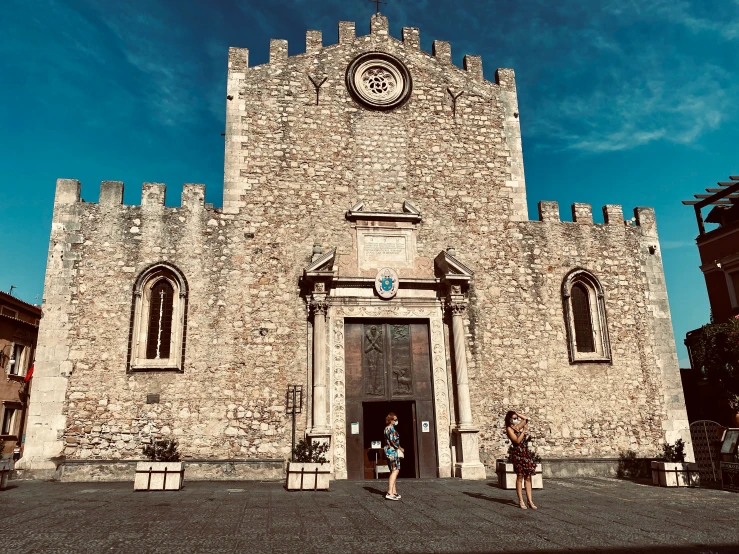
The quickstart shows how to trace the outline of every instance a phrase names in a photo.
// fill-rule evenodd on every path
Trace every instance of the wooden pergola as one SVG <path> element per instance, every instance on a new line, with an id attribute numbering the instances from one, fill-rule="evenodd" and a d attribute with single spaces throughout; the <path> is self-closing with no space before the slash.
<path id="1" fill-rule="evenodd" d="M 706 192 L 710 194 L 694 194 L 695 200 L 684 200 L 681 204 L 694 206 L 700 235 L 706 234 L 704 220 L 701 210 L 704 206 L 735 206 L 739 205 L 739 175 L 729 177 L 730 181 L 716 183 L 722 188 L 707 188 Z"/>

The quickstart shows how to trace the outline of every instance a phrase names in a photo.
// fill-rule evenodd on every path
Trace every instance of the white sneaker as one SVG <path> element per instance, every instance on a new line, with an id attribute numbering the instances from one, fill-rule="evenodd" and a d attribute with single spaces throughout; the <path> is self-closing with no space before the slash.
<path id="1" fill-rule="evenodd" d="M 388 492 L 385 496 L 386 499 L 391 500 L 399 500 L 399 497 L 396 496 L 389 493 Z"/>
<path id="2" fill-rule="evenodd" d="M 394 495 L 396 500 L 400 500 L 401 499 L 401 495 L 400 494 L 396 494 Z"/>

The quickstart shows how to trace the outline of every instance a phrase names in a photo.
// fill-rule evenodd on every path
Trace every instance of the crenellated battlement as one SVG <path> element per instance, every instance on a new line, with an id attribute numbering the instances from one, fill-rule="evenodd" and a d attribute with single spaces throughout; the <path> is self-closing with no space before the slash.
<path id="1" fill-rule="evenodd" d="M 631 226 L 632 222 L 637 226 L 651 228 L 655 221 L 654 209 L 647 207 L 635 207 L 634 212 L 634 220 L 624 220 L 623 209 L 621 205 L 608 204 L 602 207 L 604 221 L 603 225 L 620 225 Z M 602 225 L 593 222 L 593 216 L 592 205 L 584 203 L 571 203 L 572 221 L 563 223 L 574 223 L 584 225 Z M 539 222 L 562 222 L 558 202 L 552 201 L 539 201 L 538 206 Z"/>
<path id="2" fill-rule="evenodd" d="M 288 41 L 283 39 L 270 39 L 269 60 L 266 64 L 249 67 L 248 62 L 248 48 L 229 47 L 229 71 L 242 73 L 250 69 L 264 68 L 271 66 L 279 67 L 283 65 L 290 59 L 294 59 L 306 56 L 315 56 L 325 49 L 329 49 L 350 44 L 358 39 L 376 36 L 383 36 L 403 44 L 406 48 L 420 50 L 420 32 L 418 28 L 412 27 L 402 27 L 400 41 L 390 36 L 388 20 L 384 15 L 374 14 L 370 21 L 370 31 L 369 35 L 356 36 L 356 22 L 342 21 L 338 22 L 338 44 L 324 46 L 321 30 L 310 30 L 306 31 L 305 48 L 305 53 L 288 56 Z M 446 41 L 434 40 L 432 44 L 432 51 L 431 56 L 442 65 L 450 67 L 456 67 L 452 61 L 451 44 Z M 464 55 L 462 68 L 456 68 L 468 72 L 473 79 L 480 81 L 484 80 L 482 58 L 477 55 Z M 496 84 L 501 84 L 498 79 L 496 71 Z"/>
<path id="3" fill-rule="evenodd" d="M 166 207 L 170 209 L 186 208 L 190 211 L 206 209 L 212 209 L 212 205 L 205 205 L 205 184 L 185 183 L 183 187 L 180 206 Z M 72 204 L 83 202 L 81 198 L 81 185 L 79 181 L 74 179 L 57 179 L 56 185 L 55 204 Z M 101 181 L 98 205 L 107 207 L 123 205 L 124 182 L 120 181 Z M 162 183 L 151 183 L 147 182 L 142 185 L 141 207 L 152 207 L 156 206 L 165 207 L 166 193 L 166 185 Z M 97 203 L 85 201 L 85 204 L 95 204 Z"/>

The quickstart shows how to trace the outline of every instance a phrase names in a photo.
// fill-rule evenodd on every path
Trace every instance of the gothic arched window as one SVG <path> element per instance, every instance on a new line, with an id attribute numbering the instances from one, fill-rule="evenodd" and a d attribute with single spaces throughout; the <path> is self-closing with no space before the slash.
<path id="1" fill-rule="evenodd" d="M 180 271 L 170 264 L 160 263 L 147 268 L 137 279 L 134 289 L 129 347 L 129 370 L 183 370 L 187 300 L 187 283 Z"/>
<path id="2" fill-rule="evenodd" d="M 602 287 L 596 277 L 584 269 L 577 269 L 569 273 L 565 278 L 562 289 L 566 328 L 569 348 L 570 362 L 611 361 L 611 357 L 606 318 L 604 293 Z"/>

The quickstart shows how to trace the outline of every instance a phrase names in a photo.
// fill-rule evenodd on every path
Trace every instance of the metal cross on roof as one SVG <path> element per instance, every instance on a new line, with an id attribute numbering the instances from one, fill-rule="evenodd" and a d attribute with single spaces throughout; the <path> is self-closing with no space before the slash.
<path id="1" fill-rule="evenodd" d="M 376 4 L 376 13 L 380 14 L 379 6 L 380 4 L 384 4 L 387 5 L 387 2 L 384 2 L 380 0 L 367 0 L 369 1 Z"/>

